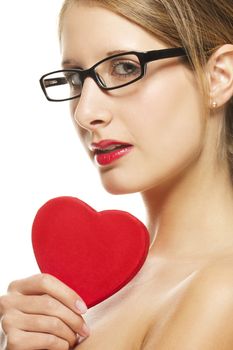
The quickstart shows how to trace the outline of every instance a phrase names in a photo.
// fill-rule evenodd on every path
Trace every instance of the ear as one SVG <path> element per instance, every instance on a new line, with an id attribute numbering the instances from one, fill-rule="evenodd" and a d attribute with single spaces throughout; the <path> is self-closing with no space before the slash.
<path id="1" fill-rule="evenodd" d="M 210 103 L 217 102 L 218 107 L 222 107 L 232 98 L 233 94 L 233 45 L 229 44 L 225 44 L 218 49 L 211 57 L 208 62 L 207 67 L 210 99 Z"/>

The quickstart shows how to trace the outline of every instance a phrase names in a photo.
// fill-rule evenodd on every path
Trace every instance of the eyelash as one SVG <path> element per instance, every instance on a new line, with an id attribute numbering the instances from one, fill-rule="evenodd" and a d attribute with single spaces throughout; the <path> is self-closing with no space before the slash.
<path id="1" fill-rule="evenodd" d="M 112 62 L 112 65 L 113 71 L 117 66 L 122 65 L 130 65 L 135 70 L 140 69 L 140 67 L 136 63 L 129 61 L 119 60 L 121 61 Z M 121 75 L 123 77 L 125 76 L 126 77 L 131 74 L 134 74 L 134 70 L 133 72 L 122 74 L 118 74 Z"/>

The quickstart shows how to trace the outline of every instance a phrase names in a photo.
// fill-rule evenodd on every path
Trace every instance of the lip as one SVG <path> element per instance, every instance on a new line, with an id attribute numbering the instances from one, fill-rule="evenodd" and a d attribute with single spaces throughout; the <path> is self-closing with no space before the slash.
<path id="1" fill-rule="evenodd" d="M 107 140 L 102 140 L 98 142 L 93 142 L 90 147 L 90 148 L 94 153 L 97 150 L 104 150 L 108 148 L 109 147 L 116 145 L 121 145 L 132 146 L 132 145 L 126 142 L 115 140 L 105 139 Z"/>
<path id="2" fill-rule="evenodd" d="M 99 166 L 105 166 L 110 164 L 115 161 L 127 154 L 132 150 L 133 147 L 134 146 L 126 142 L 115 140 L 103 140 L 99 142 L 93 142 L 90 147 L 90 148 L 94 153 L 95 160 Z M 111 146 L 119 146 L 119 148 L 116 148 L 112 150 L 107 151 L 108 148 L 111 148 Z"/>

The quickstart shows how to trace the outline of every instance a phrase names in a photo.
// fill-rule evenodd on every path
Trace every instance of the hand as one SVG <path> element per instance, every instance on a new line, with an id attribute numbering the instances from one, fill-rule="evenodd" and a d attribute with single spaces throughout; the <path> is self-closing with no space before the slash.
<path id="1" fill-rule="evenodd" d="M 6 345 L 3 349 L 10 350 L 35 350 L 40 349 L 63 350 L 67 350 L 74 347 L 78 343 L 79 337 L 88 337 L 89 331 L 81 315 L 87 311 L 87 307 L 81 299 L 75 292 L 53 276 L 46 274 L 40 274 L 24 279 L 15 281 L 10 284 L 8 288 L 8 294 L 0 297 L 0 313 L 2 329 L 2 338 L 5 333 L 5 339 Z"/>

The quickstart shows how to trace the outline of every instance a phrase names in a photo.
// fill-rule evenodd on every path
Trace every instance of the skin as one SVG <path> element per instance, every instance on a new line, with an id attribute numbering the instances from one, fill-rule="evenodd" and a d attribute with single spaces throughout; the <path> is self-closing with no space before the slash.
<path id="1" fill-rule="evenodd" d="M 151 247 L 146 262 L 138 274 L 127 286 L 110 298 L 82 315 L 74 305 L 80 297 L 59 281 L 47 275 L 33 276 L 25 280 L 15 281 L 10 285 L 8 294 L 0 299 L 0 310 L 3 330 L 7 336 L 7 349 L 64 349 L 73 348 L 77 345 L 76 334 L 84 335 L 81 330 L 86 321 L 89 326 L 91 334 L 76 347 L 81 350 L 89 349 L 102 350 L 151 350 L 188 350 L 230 350 L 233 346 L 232 328 L 233 302 L 233 285 L 232 281 L 233 261 L 233 190 L 226 162 L 218 163 L 216 152 L 218 129 L 225 112 L 225 106 L 233 94 L 233 44 L 220 47 L 213 55 L 205 68 L 210 90 L 210 101 L 217 101 L 218 107 L 206 121 L 202 114 L 202 101 L 194 75 L 177 57 L 149 63 L 146 78 L 125 88 L 107 92 L 100 89 L 90 77 L 85 80 L 81 99 L 71 101 L 71 115 L 84 146 L 92 159 L 93 155 L 88 149 L 88 143 L 107 139 L 116 139 L 132 144 L 132 152 L 108 166 L 98 168 L 103 185 L 112 194 L 141 192 L 148 214 L 148 226 L 151 236 Z M 62 31 L 61 44 L 63 60 L 71 62 L 64 67 L 77 67 L 87 68 L 108 55 L 108 52 L 121 49 L 142 51 L 165 48 L 164 44 L 138 26 L 103 8 L 89 7 L 82 2 L 67 11 Z"/>

